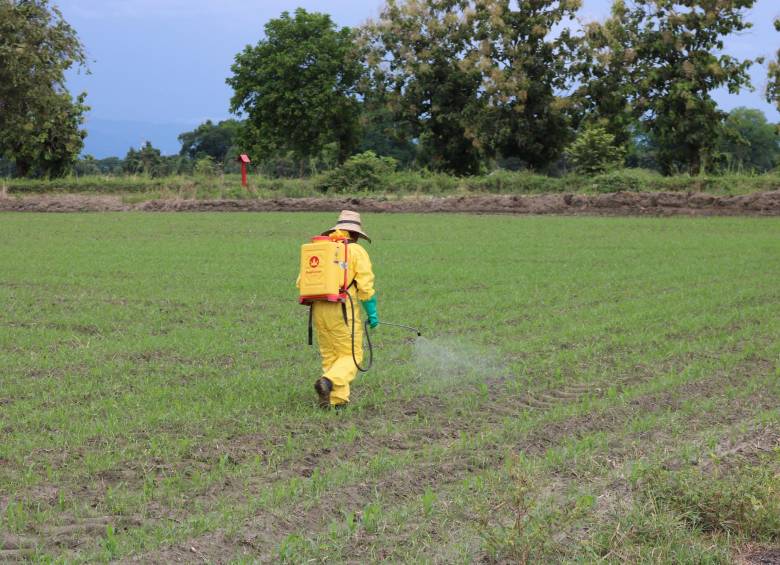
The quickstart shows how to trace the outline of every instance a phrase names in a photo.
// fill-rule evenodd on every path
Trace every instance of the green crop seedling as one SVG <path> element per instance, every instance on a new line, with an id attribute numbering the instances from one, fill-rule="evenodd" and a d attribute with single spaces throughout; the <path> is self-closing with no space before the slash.
<path id="1" fill-rule="evenodd" d="M 381 317 L 419 327 L 423 336 L 384 325 L 373 331 L 376 365 L 353 383 L 352 406 L 340 414 L 317 410 L 312 385 L 321 372 L 316 349 L 306 346 L 306 309 L 295 303 L 299 245 L 334 222 L 333 213 L 215 214 L 0 214 L 0 558 L 54 562 L 136 561 L 145 562 L 478 562 L 492 559 L 499 562 L 728 562 L 778 546 L 780 403 L 780 221 L 775 218 L 627 218 L 366 214 Z"/>

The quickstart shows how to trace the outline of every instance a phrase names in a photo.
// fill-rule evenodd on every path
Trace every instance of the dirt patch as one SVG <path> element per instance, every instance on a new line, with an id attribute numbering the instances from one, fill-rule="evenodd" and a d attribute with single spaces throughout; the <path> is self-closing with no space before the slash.
<path id="1" fill-rule="evenodd" d="M 737 196 L 669 192 L 647 193 L 621 192 L 595 195 L 585 194 L 493 195 L 429 197 L 408 197 L 390 200 L 384 197 L 298 198 L 249 199 L 245 200 L 200 200 L 188 199 L 152 200 L 135 204 L 123 202 L 120 196 L 83 194 L 0 196 L 0 211 L 57 212 L 153 211 L 165 212 L 258 212 L 281 211 L 292 212 L 336 211 L 346 208 L 357 208 L 364 212 L 389 213 L 430 213 L 434 212 L 581 215 L 648 215 L 652 216 L 691 215 L 697 216 L 720 215 L 726 216 L 747 215 L 780 216 L 780 190 Z"/>
<path id="2" fill-rule="evenodd" d="M 233 562 L 237 559 L 247 560 L 251 555 L 251 546 L 247 541 L 236 542 L 227 538 L 223 532 L 210 532 L 171 547 L 163 548 L 146 555 L 125 558 L 119 562 L 124 564 L 135 563 L 225 563 Z"/>
<path id="3" fill-rule="evenodd" d="M 780 547 L 754 550 L 736 559 L 735 562 L 741 565 L 753 564 L 770 565 L 780 565 Z"/>

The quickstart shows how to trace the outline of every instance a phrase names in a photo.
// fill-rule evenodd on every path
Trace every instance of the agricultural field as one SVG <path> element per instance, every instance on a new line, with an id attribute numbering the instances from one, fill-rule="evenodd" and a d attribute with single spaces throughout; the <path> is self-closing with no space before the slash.
<path id="1" fill-rule="evenodd" d="M 420 326 L 424 337 L 381 325 L 374 333 L 375 367 L 353 383 L 353 404 L 342 413 L 318 410 L 312 385 L 320 373 L 317 349 L 306 346 L 306 309 L 297 305 L 295 287 L 299 245 L 335 222 L 333 213 L 129 213 L 64 215 L 0 214 L 0 559 L 66 562 L 444 562 L 769 562 L 780 550 L 780 218 L 595 218 L 366 214 L 363 220 L 374 242 L 368 246 L 377 276 L 380 320 Z"/>

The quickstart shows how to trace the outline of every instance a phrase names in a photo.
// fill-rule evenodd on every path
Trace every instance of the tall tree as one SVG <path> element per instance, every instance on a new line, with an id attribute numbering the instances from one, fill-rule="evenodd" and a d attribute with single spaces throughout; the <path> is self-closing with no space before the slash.
<path id="1" fill-rule="evenodd" d="M 650 135 L 659 144 L 658 159 L 664 173 L 680 171 L 698 173 L 705 169 L 712 158 L 725 115 L 710 96 L 713 90 L 724 86 L 733 94 L 750 85 L 748 72 L 753 60 L 740 60 L 722 53 L 724 37 L 752 26 L 745 20 L 745 12 L 756 0 L 617 0 L 615 14 L 628 33 L 636 57 L 630 76 L 630 84 L 634 87 L 632 105 Z"/>
<path id="2" fill-rule="evenodd" d="M 777 134 L 775 126 L 768 122 L 763 112 L 759 110 L 740 107 L 733 110 L 729 113 L 725 121 L 723 134 L 717 149 L 726 161 L 727 166 L 741 170 L 746 170 L 756 172 L 765 172 L 775 167 L 780 161 L 780 138 Z"/>
<path id="3" fill-rule="evenodd" d="M 484 108 L 480 98 L 481 74 L 475 66 L 464 64 L 464 59 L 474 48 L 473 39 L 477 22 L 473 2 L 466 0 L 388 0 L 378 20 L 369 22 L 363 27 L 361 37 L 370 71 L 368 88 L 374 98 L 383 99 L 402 129 L 421 144 L 420 154 L 423 164 L 433 169 L 460 174 L 471 174 L 477 172 L 486 153 L 476 129 L 477 118 Z"/>
<path id="4" fill-rule="evenodd" d="M 65 21 L 57 8 L 49 5 L 48 0 L 0 0 L 0 153 L 15 163 L 16 173 L 20 176 L 35 174 L 57 177 L 68 172 L 83 147 L 83 139 L 86 134 L 80 127 L 84 120 L 83 115 L 86 110 L 84 92 L 73 99 L 65 86 L 65 71 L 74 66 L 84 66 L 86 61 L 83 47 L 74 29 Z"/>
<path id="5" fill-rule="evenodd" d="M 240 127 L 240 122 L 233 120 L 227 120 L 214 124 L 210 119 L 193 130 L 179 135 L 178 139 L 182 145 L 180 155 L 194 159 L 204 156 L 210 156 L 218 163 L 223 163 L 236 141 L 237 134 Z"/>
<path id="6" fill-rule="evenodd" d="M 382 92 L 398 120 L 407 125 L 421 144 L 420 154 L 430 167 L 460 174 L 476 173 L 486 159 L 497 155 L 521 160 L 527 167 L 544 168 L 559 156 L 570 135 L 568 100 L 561 94 L 569 82 L 575 40 L 567 29 L 559 30 L 562 21 L 573 18 L 581 0 L 535 0 L 529 3 L 500 0 L 389 0 L 378 21 L 364 26 L 364 39 L 368 49 L 368 61 L 375 89 Z"/>
<path id="7" fill-rule="evenodd" d="M 241 138 L 253 147 L 258 156 L 284 155 L 289 150 L 302 159 L 319 154 L 325 145 L 335 142 L 338 146 L 338 160 L 342 163 L 359 143 L 359 107 L 355 88 L 363 70 L 355 51 L 352 31 L 347 27 L 339 29 L 327 14 L 311 13 L 299 8 L 292 17 L 288 11 L 265 24 L 265 37 L 255 46 L 248 46 L 237 55 L 231 69 L 233 74 L 226 82 L 235 90 L 231 102 L 231 112 L 247 114 L 247 120 Z"/>
<path id="8" fill-rule="evenodd" d="M 769 63 L 769 70 L 768 83 L 766 93 L 767 100 L 771 103 L 775 104 L 776 108 L 780 111 L 780 49 L 779 49 L 775 60 Z M 780 32 L 780 18 L 776 18 L 774 22 L 775 29 Z"/>
<path id="9" fill-rule="evenodd" d="M 578 78 L 579 84 L 573 95 L 579 118 L 584 121 L 585 127 L 601 127 L 614 136 L 614 143 L 619 146 L 629 145 L 637 123 L 631 104 L 631 94 L 635 89 L 632 79 L 637 58 L 634 46 L 634 37 L 624 24 L 626 8 L 624 2 L 616 2 L 612 7 L 612 15 L 605 22 L 592 22 L 585 25 L 582 39 L 578 45 L 574 71 Z"/>
<path id="10" fill-rule="evenodd" d="M 519 158 L 532 168 L 543 169 L 559 157 L 571 135 L 569 97 L 562 95 L 572 79 L 572 65 L 578 41 L 562 23 L 573 20 L 580 5 L 580 0 L 541 0 L 513 2 L 509 0 L 483 0 L 475 3 L 477 26 L 475 38 L 479 48 L 466 55 L 466 61 L 482 74 L 482 97 L 486 108 L 480 128 L 481 134 L 493 151 L 503 156 Z"/>

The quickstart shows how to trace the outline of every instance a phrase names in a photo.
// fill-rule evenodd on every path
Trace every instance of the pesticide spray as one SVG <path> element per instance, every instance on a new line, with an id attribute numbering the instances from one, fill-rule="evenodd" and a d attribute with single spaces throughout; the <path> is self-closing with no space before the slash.
<path id="1" fill-rule="evenodd" d="M 348 280 L 348 270 L 350 239 L 335 233 L 330 236 L 317 236 L 301 247 L 299 303 L 310 306 L 319 301 L 340 303 L 345 324 L 349 324 L 348 308 L 351 314 L 352 357 L 356 367 L 362 372 L 368 371 L 373 364 L 373 345 L 371 341 L 371 329 L 367 320 L 364 324 L 364 337 L 368 351 L 368 361 L 364 366 L 357 362 L 355 351 L 356 341 L 355 303 L 348 289 L 355 283 Z M 451 342 L 439 339 L 433 340 L 423 337 L 420 329 L 408 325 L 379 321 L 380 325 L 411 331 L 416 334 L 412 360 L 421 379 L 446 383 L 458 381 L 489 378 L 502 370 L 483 351 L 470 344 Z M 310 309 L 308 343 L 312 345 L 312 314 Z"/>
<path id="2" fill-rule="evenodd" d="M 502 378 L 506 373 L 506 368 L 494 355 L 473 343 L 455 339 L 421 337 L 415 340 L 413 352 L 413 360 L 420 380 L 432 384 L 446 385 L 484 382 L 496 378 Z"/>

